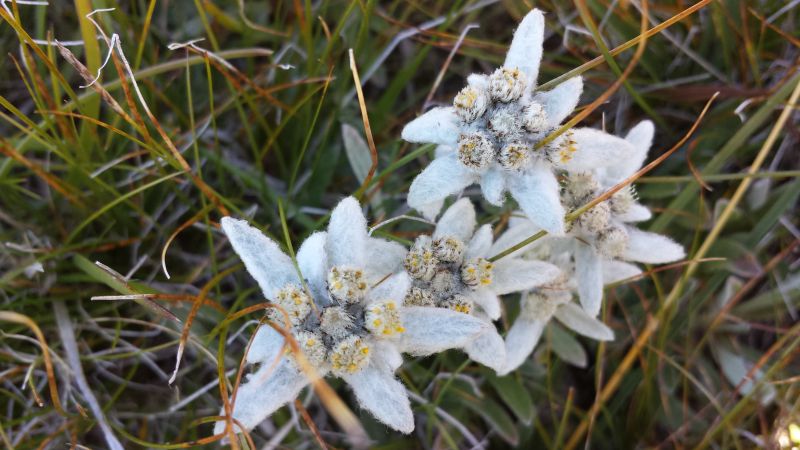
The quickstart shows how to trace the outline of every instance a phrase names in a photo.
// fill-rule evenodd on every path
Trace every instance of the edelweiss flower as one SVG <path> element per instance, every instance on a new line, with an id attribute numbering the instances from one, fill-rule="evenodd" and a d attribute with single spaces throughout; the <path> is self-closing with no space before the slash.
<path id="1" fill-rule="evenodd" d="M 500 318 L 501 306 L 498 296 L 527 290 L 552 280 L 559 274 L 555 266 L 538 261 L 526 261 L 519 258 L 507 258 L 494 263 L 486 259 L 493 254 L 492 243 L 493 239 L 491 225 L 484 225 L 476 230 L 476 215 L 472 203 L 466 198 L 462 198 L 447 209 L 439 220 L 432 236 L 424 235 L 418 237 L 404 260 L 405 271 L 414 279 L 406 297 L 405 304 L 448 309 L 479 318 L 487 324 L 486 331 L 462 347 L 472 359 L 496 370 L 500 370 L 505 364 L 505 344 L 490 321 Z M 400 338 L 401 350 L 420 355 L 430 354 L 443 350 L 441 344 L 433 340 L 408 345 L 407 335 Z"/>
<path id="2" fill-rule="evenodd" d="M 586 313 L 582 308 L 572 302 L 573 292 L 576 288 L 575 269 L 567 251 L 555 255 L 550 254 L 548 259 L 561 268 L 558 279 L 523 294 L 521 301 L 521 309 L 519 315 L 505 337 L 506 355 L 506 364 L 500 374 L 504 375 L 521 366 L 536 347 L 545 327 L 553 317 L 568 328 L 578 333 L 596 340 L 606 341 L 614 339 L 614 332 L 604 324 Z M 536 247 L 539 253 L 532 257 L 541 257 L 553 250 L 546 244 L 539 243 Z M 610 271 L 604 281 L 608 283 L 615 282 L 613 275 Z M 625 264 L 612 261 L 608 268 L 616 270 L 615 264 Z"/>
<path id="3" fill-rule="evenodd" d="M 249 272 L 257 281 L 265 296 L 286 311 L 289 329 L 307 359 L 321 377 L 330 374 L 343 379 L 349 384 L 360 404 L 383 423 L 407 434 L 414 429 L 414 420 L 405 388 L 393 374 L 403 361 L 396 346 L 400 336 L 410 341 L 439 340 L 443 347 L 464 345 L 484 330 L 485 326 L 480 320 L 450 311 L 441 311 L 433 308 L 403 307 L 403 301 L 411 282 L 407 274 L 399 272 L 406 250 L 398 244 L 368 237 L 365 218 L 357 201 L 352 197 L 344 200 L 333 210 L 327 232 L 318 232 L 309 237 L 297 252 L 297 263 L 303 278 L 299 277 L 292 260 L 280 250 L 277 244 L 243 221 L 228 217 L 222 218 L 222 227 Z M 251 429 L 283 405 L 293 400 L 310 381 L 284 343 L 284 337 L 270 326 L 261 326 L 246 357 L 248 363 L 261 365 L 238 390 L 233 415 L 246 429 Z M 285 315 L 276 309 L 267 316 L 280 325 L 285 323 Z M 214 433 L 222 432 L 225 422 L 217 422 Z"/>
<path id="4" fill-rule="evenodd" d="M 533 10 L 524 19 L 516 31 L 503 66 L 490 75 L 469 75 L 466 86 L 455 98 L 452 107 L 434 108 L 408 124 L 402 131 L 402 138 L 410 142 L 439 144 L 438 157 L 412 182 L 407 203 L 430 219 L 437 214 L 447 196 L 458 193 L 473 183 L 480 183 L 484 197 L 497 207 L 503 204 L 505 192 L 509 191 L 525 213 L 537 226 L 555 235 L 564 234 L 564 210 L 559 199 L 559 189 L 554 170 L 581 171 L 613 164 L 619 152 L 629 151 L 630 144 L 621 139 L 593 129 L 571 129 L 540 149 L 536 146 L 553 132 L 574 109 L 582 91 L 582 78 L 575 77 L 546 92 L 535 91 L 542 50 L 544 19 L 541 11 Z"/>
<path id="5" fill-rule="evenodd" d="M 539 245 L 546 245 L 572 255 L 574 259 L 577 288 L 581 304 L 586 312 L 594 318 L 599 313 L 603 294 L 603 274 L 605 266 L 616 260 L 656 264 L 672 262 L 684 258 L 685 252 L 681 246 L 666 236 L 640 230 L 629 224 L 651 218 L 650 210 L 638 203 L 634 189 L 630 187 L 618 192 L 609 199 L 586 212 L 568 226 L 566 237 L 547 236 L 539 241 Z M 567 175 L 561 194 L 562 201 L 568 210 L 574 210 L 600 195 L 614 185 L 635 173 L 642 165 L 652 142 L 654 127 L 650 121 L 643 121 L 633 128 L 624 139 L 631 144 L 628 153 L 623 154 L 624 163 L 592 171 Z M 514 218 L 509 235 L 519 242 L 536 232 L 538 228 L 528 220 Z M 625 278 L 637 275 L 641 271 L 635 266 L 618 261 L 615 268 L 628 274 Z M 535 252 L 538 245 L 533 245 L 526 251 Z M 507 242 L 508 248 L 516 242 Z"/>

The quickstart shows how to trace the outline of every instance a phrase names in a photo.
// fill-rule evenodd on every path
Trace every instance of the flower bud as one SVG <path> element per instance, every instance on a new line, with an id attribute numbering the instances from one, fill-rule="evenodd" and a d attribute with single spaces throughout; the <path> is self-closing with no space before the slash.
<path id="1" fill-rule="evenodd" d="M 298 344 L 299 349 L 303 352 L 303 354 L 310 364 L 316 368 L 321 367 L 325 362 L 327 351 L 320 335 L 319 334 L 303 330 L 301 330 L 294 333 L 294 337 Z"/>
<path id="2" fill-rule="evenodd" d="M 293 284 L 289 284 L 277 291 L 273 302 L 282 309 L 273 308 L 268 313 L 268 317 L 272 320 L 282 324 L 284 323 L 284 319 L 283 310 L 288 316 L 292 326 L 297 326 L 306 318 L 312 307 L 311 303 L 312 299 L 299 287 Z"/>
<path id="3" fill-rule="evenodd" d="M 322 314 L 320 320 L 320 329 L 328 335 L 335 339 L 341 339 L 351 334 L 351 330 L 353 327 L 353 318 L 343 307 L 333 306 L 325 309 Z"/>
<path id="4" fill-rule="evenodd" d="M 365 325 L 374 335 L 388 337 L 405 331 L 399 312 L 397 305 L 393 300 L 386 300 L 373 303 L 367 307 L 365 314 Z"/>
<path id="5" fill-rule="evenodd" d="M 435 306 L 435 301 L 432 293 L 425 289 L 414 286 L 409 289 L 404 300 L 404 305 L 411 306 L 416 306 L 431 307 Z"/>
<path id="6" fill-rule="evenodd" d="M 360 336 L 353 335 L 336 344 L 329 355 L 330 362 L 332 371 L 339 376 L 358 372 L 368 365 L 370 349 Z"/>
<path id="7" fill-rule="evenodd" d="M 501 141 L 518 138 L 523 131 L 523 124 L 519 112 L 507 107 L 499 107 L 492 110 L 488 122 L 489 127 L 496 139 Z"/>
<path id="8" fill-rule="evenodd" d="M 471 314 L 474 307 L 473 302 L 463 295 L 457 294 L 452 297 L 444 302 L 442 306 L 449 309 L 466 314 Z"/>
<path id="9" fill-rule="evenodd" d="M 329 293 L 337 300 L 347 303 L 355 303 L 364 298 L 368 287 L 362 269 L 335 266 L 330 269 L 327 279 Z"/>
<path id="10" fill-rule="evenodd" d="M 482 169 L 488 166 L 493 161 L 495 154 L 494 146 L 490 138 L 484 132 L 474 132 L 476 133 L 461 135 L 459 139 L 457 153 L 460 162 L 467 167 L 476 170 Z"/>
<path id="11" fill-rule="evenodd" d="M 464 244 L 459 239 L 449 236 L 444 236 L 433 241 L 434 254 L 439 261 L 451 263 L 454 262 L 460 262 L 464 251 Z"/>
<path id="12" fill-rule="evenodd" d="M 480 286 L 489 286 L 492 282 L 493 276 L 492 272 L 493 268 L 493 263 L 483 258 L 473 258 L 465 263 L 461 269 L 461 279 L 463 283 L 473 289 L 475 289 Z"/>
<path id="13" fill-rule="evenodd" d="M 599 253 L 609 259 L 615 259 L 621 257 L 627 249 L 628 241 L 628 235 L 624 228 L 618 226 L 614 226 L 600 232 L 595 239 L 595 244 Z"/>
<path id="14" fill-rule="evenodd" d="M 532 133 L 544 133 L 549 129 L 547 114 L 543 107 L 540 103 L 532 101 L 532 102 L 524 108 L 524 125 L 526 129 Z"/>
<path id="15" fill-rule="evenodd" d="M 468 85 L 459 92 L 454 99 L 453 105 L 456 113 L 464 122 L 472 122 L 483 115 L 487 108 L 490 102 L 489 96 L 485 90 L 478 87 Z"/>
<path id="16" fill-rule="evenodd" d="M 489 78 L 489 89 L 491 97 L 496 100 L 507 103 L 519 99 L 525 91 L 527 82 L 525 74 L 517 68 L 511 69 L 501 67 L 494 71 Z"/>
<path id="17" fill-rule="evenodd" d="M 514 170 L 522 168 L 529 162 L 533 151 L 531 147 L 523 143 L 517 142 L 513 142 L 505 145 L 501 150 L 498 159 L 499 162 L 502 167 L 508 170 Z"/>
<path id="18" fill-rule="evenodd" d="M 434 275 L 438 261 L 434 253 L 434 249 L 429 236 L 420 236 L 407 254 L 404 260 L 404 267 L 411 277 L 419 280 L 430 281 Z"/>

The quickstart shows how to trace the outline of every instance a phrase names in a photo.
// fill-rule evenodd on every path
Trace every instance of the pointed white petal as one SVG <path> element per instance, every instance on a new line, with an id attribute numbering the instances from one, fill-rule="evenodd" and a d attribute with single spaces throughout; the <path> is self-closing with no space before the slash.
<path id="1" fill-rule="evenodd" d="M 508 182 L 510 192 L 528 218 L 537 226 L 554 235 L 564 235 L 564 210 L 559 199 L 559 186 L 549 164 L 537 163 L 528 170 L 520 174 L 509 176 Z"/>
<path id="2" fill-rule="evenodd" d="M 521 366 L 533 351 L 537 345 L 544 329 L 546 323 L 544 322 L 523 317 L 519 317 L 514 323 L 507 334 L 505 339 L 506 355 L 506 362 L 502 370 L 497 372 L 501 375 L 505 375 Z"/>
<path id="3" fill-rule="evenodd" d="M 560 270 L 555 266 L 546 262 L 525 260 L 506 257 L 496 262 L 493 271 L 493 278 L 492 283 L 488 286 L 495 294 L 500 295 L 529 290 L 535 287 L 540 286 L 553 280 L 560 274 Z"/>
<path id="4" fill-rule="evenodd" d="M 434 153 L 434 157 L 437 158 L 451 154 L 455 154 L 455 148 L 447 145 L 439 145 L 435 148 Z"/>
<path id="5" fill-rule="evenodd" d="M 572 128 L 572 136 L 577 150 L 572 154 L 572 158 L 567 162 L 559 164 L 563 169 L 572 172 L 590 171 L 596 168 L 618 165 L 635 152 L 632 144 L 621 138 L 594 128 Z"/>
<path id="6" fill-rule="evenodd" d="M 345 381 L 351 386 L 360 406 L 370 412 L 379 421 L 396 430 L 406 434 L 414 430 L 414 419 L 407 393 L 405 388 L 401 382 L 397 380 L 391 372 L 384 371 L 372 366 L 368 366 L 355 374 L 349 374 L 344 377 Z"/>
<path id="7" fill-rule="evenodd" d="M 285 339 L 282 334 L 275 330 L 268 324 L 263 324 L 258 329 L 246 356 L 246 361 L 250 364 L 259 363 L 267 365 L 271 365 L 276 361 L 278 356 L 282 352 Z"/>
<path id="8" fill-rule="evenodd" d="M 369 345 L 372 349 L 370 356 L 370 365 L 389 373 L 393 373 L 402 365 L 403 361 L 402 355 L 396 347 L 394 343 L 386 340 L 376 339 Z"/>
<path id="9" fill-rule="evenodd" d="M 473 292 L 469 292 L 469 297 L 474 303 L 480 307 L 489 319 L 494 320 L 498 319 L 501 314 L 501 306 L 499 298 L 491 288 L 481 287 Z"/>
<path id="10" fill-rule="evenodd" d="M 630 130 L 625 140 L 631 144 L 631 148 L 627 150 L 626 154 L 614 164 L 606 167 L 606 178 L 614 184 L 632 175 L 642 167 L 645 161 L 653 139 L 654 129 L 653 123 L 649 121 L 642 121 Z"/>
<path id="11" fill-rule="evenodd" d="M 352 197 L 346 197 L 333 209 L 328 227 L 328 236 L 326 242 L 326 250 L 328 257 L 328 265 L 333 266 L 347 266 L 364 267 L 367 237 L 367 223 L 358 201 Z"/>
<path id="12" fill-rule="evenodd" d="M 327 258 L 325 250 L 327 232 L 315 232 L 305 240 L 297 252 L 296 256 L 297 262 L 302 274 L 315 298 L 321 299 L 326 297 Z"/>
<path id="13" fill-rule="evenodd" d="M 577 105 L 582 92 L 583 86 L 582 77 L 578 76 L 566 81 L 560 84 L 550 91 L 543 92 L 536 94 L 534 100 L 540 103 L 543 107 L 546 114 L 548 127 L 557 127 L 570 115 Z"/>
<path id="14" fill-rule="evenodd" d="M 526 74 L 530 83 L 533 85 L 538 76 L 540 62 L 542 57 L 542 51 L 544 31 L 544 18 L 542 13 L 539 9 L 534 9 L 524 17 L 515 33 L 504 63 L 504 67 L 509 68 L 518 68 Z"/>
<path id="15" fill-rule="evenodd" d="M 459 125 L 460 120 L 451 106 L 444 108 L 434 108 L 408 123 L 403 129 L 401 133 L 402 139 L 410 142 L 419 143 L 431 143 L 449 145 L 456 145 L 460 131 Z"/>
<path id="16" fill-rule="evenodd" d="M 493 238 L 492 229 L 491 225 L 485 224 L 478 229 L 474 234 L 466 249 L 465 260 L 480 257 L 485 258 L 489 256 L 488 253 L 491 247 Z"/>
<path id="17" fill-rule="evenodd" d="M 629 238 L 628 247 L 622 259 L 651 264 L 658 264 L 672 262 L 679 260 L 685 257 L 685 253 L 683 247 L 668 237 L 655 233 L 642 231 L 632 227 L 628 227 L 627 230 Z"/>
<path id="18" fill-rule="evenodd" d="M 500 235 L 496 241 L 492 245 L 488 253 L 491 257 L 519 243 L 540 231 L 529 219 L 521 219 L 520 223 L 513 225 Z M 530 249 L 530 245 L 507 256 L 507 258 L 520 255 L 523 252 Z"/>
<path id="19" fill-rule="evenodd" d="M 645 221 L 649 220 L 652 216 L 651 211 L 647 207 L 635 202 L 630 205 L 629 209 L 626 213 L 622 214 L 618 214 L 613 217 L 616 219 L 625 222 L 638 222 Z"/>
<path id="20" fill-rule="evenodd" d="M 369 238 L 367 244 L 367 275 L 370 283 L 374 283 L 387 276 L 400 270 L 407 251 L 405 247 L 399 243 L 378 238 Z"/>
<path id="21" fill-rule="evenodd" d="M 575 274 L 580 302 L 583 308 L 590 316 L 595 317 L 599 314 L 603 296 L 603 285 L 602 270 L 603 262 L 601 258 L 590 245 L 577 242 L 575 246 Z"/>
<path id="22" fill-rule="evenodd" d="M 409 190 L 407 201 L 410 207 L 424 213 L 423 209 L 425 205 L 435 204 L 439 201 L 437 211 L 441 206 L 441 201 L 451 195 L 461 192 L 464 188 L 477 181 L 479 175 L 471 171 L 459 162 L 455 154 L 451 154 L 436 159 L 414 179 Z"/>
<path id="23" fill-rule="evenodd" d="M 480 183 L 483 196 L 489 203 L 495 206 L 502 206 L 504 202 L 506 189 L 505 175 L 503 173 L 502 169 L 492 166 L 482 176 Z"/>
<path id="24" fill-rule="evenodd" d="M 642 272 L 638 267 L 632 264 L 621 261 L 611 260 L 603 262 L 603 284 L 605 285 L 618 282 L 641 274 Z"/>
<path id="25" fill-rule="evenodd" d="M 400 351 L 419 356 L 427 355 L 454 348 L 461 348 L 488 328 L 488 323 L 470 315 L 443 308 L 429 307 L 405 307 L 400 311 L 405 330 L 398 341 L 398 347 Z"/>
<path id="26" fill-rule="evenodd" d="M 414 208 L 428 221 L 435 222 L 436 217 L 438 216 L 444 203 L 444 199 L 440 199 L 429 203 L 420 204 Z"/>
<path id="27" fill-rule="evenodd" d="M 405 271 L 392 275 L 373 288 L 369 290 L 368 294 L 369 301 L 393 300 L 399 305 L 401 305 L 406 294 L 411 285 L 411 278 Z"/>
<path id="28" fill-rule="evenodd" d="M 655 132 L 655 128 L 653 122 L 649 120 L 645 120 L 640 122 L 631 129 L 626 136 L 625 139 L 632 144 L 633 144 L 636 149 L 642 152 L 645 157 L 651 146 Z"/>
<path id="29" fill-rule="evenodd" d="M 241 385 L 237 392 L 233 412 L 233 416 L 248 430 L 253 428 L 282 406 L 295 399 L 301 390 L 308 384 L 308 380 L 303 374 L 298 372 L 290 362 L 285 359 L 275 368 L 268 364 L 264 364 Z M 216 422 L 213 434 L 223 433 L 225 426 L 225 422 Z M 234 432 L 240 432 L 239 428 L 234 425 Z M 225 415 L 224 409 L 219 415 Z"/>
<path id="30" fill-rule="evenodd" d="M 505 344 L 502 338 L 493 327 L 488 330 L 466 345 L 464 349 L 467 354 L 472 360 L 484 365 L 496 371 L 500 371 L 504 368 L 506 360 L 506 353 Z"/>
<path id="31" fill-rule="evenodd" d="M 603 323 L 587 314 L 582 308 L 572 303 L 567 303 L 556 309 L 555 317 L 564 325 L 578 333 L 596 340 L 605 341 L 610 341 L 614 339 L 614 335 L 613 331 Z"/>
<path id="32" fill-rule="evenodd" d="M 279 289 L 283 288 L 286 284 L 299 282 L 296 270 L 289 256 L 282 252 L 277 244 L 255 228 L 251 226 L 245 221 L 223 216 L 221 221 L 222 229 L 228 237 L 234 249 L 244 263 L 247 270 L 259 284 L 264 295 L 268 298 L 272 298 Z"/>
<path id="33" fill-rule="evenodd" d="M 474 207 L 468 197 L 463 197 L 455 202 L 447 209 L 439 220 L 433 234 L 434 239 L 446 236 L 451 236 L 457 238 L 465 243 L 471 239 L 476 225 L 476 216 Z"/>

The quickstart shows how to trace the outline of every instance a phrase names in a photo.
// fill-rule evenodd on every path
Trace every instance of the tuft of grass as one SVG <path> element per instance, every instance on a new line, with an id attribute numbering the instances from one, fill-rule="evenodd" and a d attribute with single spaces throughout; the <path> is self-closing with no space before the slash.
<path id="1" fill-rule="evenodd" d="M 607 288 L 603 317 L 618 338 L 609 344 L 586 341 L 551 326 L 533 358 L 512 375 L 500 378 L 455 352 L 405 362 L 399 372 L 413 399 L 418 430 L 410 436 L 394 434 L 362 412 L 339 382 L 321 383 L 243 438 L 230 443 L 237 448 L 347 446 L 366 433 L 375 448 L 575 448 L 688 447 L 745 448 L 783 445 L 800 422 L 800 327 L 797 320 L 800 297 L 798 198 L 800 194 L 797 103 L 800 60 L 797 7 L 770 0 L 630 1 L 587 0 L 414 2 L 337 0 L 269 2 L 113 2 L 76 0 L 40 6 L 11 0 L 0 3 L 0 248 L 0 442 L 7 448 L 111 447 L 118 441 L 125 448 L 216 447 L 223 436 L 211 436 L 214 421 L 242 376 L 244 350 L 268 306 L 217 228 L 222 214 L 247 217 L 288 249 L 325 224 L 329 209 L 343 196 L 358 193 L 380 235 L 406 243 L 430 225 L 412 220 L 383 221 L 409 213 L 404 200 L 410 181 L 432 159 L 432 146 L 412 147 L 398 138 L 403 125 L 431 105 L 448 103 L 468 73 L 489 71 L 500 63 L 515 24 L 533 5 L 549 12 L 540 85 L 550 87 L 577 73 L 586 77 L 580 124 L 622 133 L 644 117 L 659 124 L 650 160 L 671 153 L 636 182 L 640 198 L 658 214 L 643 227 L 670 235 L 691 250 L 687 262 L 647 270 L 643 278 Z M 480 223 L 505 224 L 513 208 L 479 203 Z M 675 146 L 688 133 L 715 92 L 719 95 L 689 138 Z M 517 313 L 516 298 L 507 298 L 504 331 Z M 93 14 L 98 30 L 85 15 L 113 4 L 117 9 Z M 114 35 L 120 44 L 103 65 Z M 174 383 L 167 383 L 183 348 Z"/>

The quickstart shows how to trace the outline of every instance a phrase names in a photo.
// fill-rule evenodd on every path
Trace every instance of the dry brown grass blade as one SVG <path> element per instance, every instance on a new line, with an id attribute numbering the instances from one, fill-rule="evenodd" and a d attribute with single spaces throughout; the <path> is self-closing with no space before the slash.
<path id="1" fill-rule="evenodd" d="M 212 209 L 213 209 L 213 205 L 208 205 L 199 211 L 193 216 L 178 227 L 167 239 L 162 249 L 161 256 L 161 263 L 163 271 L 167 279 L 171 278 L 166 266 L 166 254 L 170 245 L 179 233 L 198 221 Z"/>
<path id="2" fill-rule="evenodd" d="M 138 128 L 138 124 L 128 115 L 117 101 L 98 83 L 91 83 L 94 79 L 94 75 L 89 72 L 85 65 L 67 48 L 56 40 L 54 43 L 62 57 L 67 61 L 90 86 L 108 105 L 128 123 Z"/>
<path id="3" fill-rule="evenodd" d="M 619 77 L 596 99 L 558 129 L 551 133 L 542 140 L 536 143 L 535 148 L 540 149 L 544 147 L 562 134 L 566 132 L 587 117 L 596 109 L 610 98 L 621 86 L 636 66 L 641 57 L 643 56 L 647 40 L 646 29 L 648 13 L 648 1 L 642 0 L 642 8 L 640 33 L 637 43 L 637 49 L 628 65 Z M 575 0 L 575 4 L 583 20 L 593 28 L 597 28 L 593 20 L 586 4 L 586 0 Z"/>
<path id="4" fill-rule="evenodd" d="M 358 190 L 356 197 L 360 197 L 371 181 L 377 168 L 378 162 L 377 150 L 374 142 L 369 120 L 367 109 L 362 89 L 353 49 L 351 48 L 349 51 L 350 68 L 352 72 L 361 114 L 371 158 L 372 164 L 368 173 Z"/>
<path id="5" fill-rule="evenodd" d="M 321 434 L 312 419 L 308 412 L 299 399 L 295 399 L 294 403 L 295 407 L 299 412 L 304 421 L 307 425 L 311 431 L 315 439 L 319 445 L 323 450 L 327 450 L 328 447 Z"/>
<path id="6" fill-rule="evenodd" d="M 636 358 L 660 324 L 660 314 L 648 321 L 643 330 L 617 367 L 608 382 L 601 391 L 596 402 L 591 407 L 585 419 L 580 424 L 567 444 L 566 449 L 574 449 L 587 431 L 589 424 L 601 409 L 603 404 L 614 394 Z M 788 102 L 761 148 L 748 172 L 753 173 L 757 172 L 763 163 L 770 149 L 774 144 L 780 132 L 794 109 L 800 95 L 800 80 L 797 80 L 795 88 Z M 740 184 L 715 225 L 706 237 L 703 243 L 696 253 L 695 259 L 703 258 L 713 244 L 735 208 L 752 182 L 752 178 L 745 178 Z M 689 265 L 681 281 L 677 283 L 661 306 L 659 313 L 669 311 L 678 298 L 680 291 L 688 278 L 692 276 L 700 263 L 694 263 Z"/>
<path id="7" fill-rule="evenodd" d="M 67 415 L 61 404 L 56 383 L 56 379 L 51 358 L 49 352 L 50 350 L 46 340 L 39 326 L 28 316 L 11 311 L 0 311 L 0 321 L 16 323 L 27 326 L 35 335 L 42 349 L 42 355 L 44 362 L 47 375 L 51 399 L 54 407 L 61 415 Z"/>
<path id="8" fill-rule="evenodd" d="M 225 277 L 239 269 L 238 265 L 220 272 L 210 279 L 203 287 L 197 296 L 187 317 L 182 330 L 176 360 L 176 365 L 172 375 L 169 380 L 169 384 L 173 383 L 177 375 L 184 350 L 189 336 L 189 332 L 194 319 L 210 290 L 215 286 Z"/>
<path id="9" fill-rule="evenodd" d="M 68 201 L 81 209 L 85 209 L 86 205 L 73 193 L 63 186 L 58 178 L 52 175 L 41 167 L 18 152 L 2 138 L 0 138 L 0 152 L 18 162 L 33 172 L 40 178 L 46 182 L 49 186 L 65 197 Z"/>
<path id="10" fill-rule="evenodd" d="M 476 24 L 468 24 L 463 29 L 456 42 L 453 46 L 438 74 L 424 102 L 423 103 L 422 111 L 424 112 L 431 101 L 454 57 L 460 47 L 464 41 L 469 30 L 480 27 Z"/>
<path id="11" fill-rule="evenodd" d="M 646 31 L 644 37 L 648 39 L 710 4 L 713 0 L 702 0 L 667 20 Z M 571 70 L 556 78 L 539 86 L 537 90 L 549 90 L 561 83 L 600 65 L 605 62 L 605 58 L 601 55 L 582 65 L 576 68 Z M 638 36 L 630 40 L 609 51 L 610 56 L 614 56 L 636 45 L 641 40 L 642 36 Z"/>

